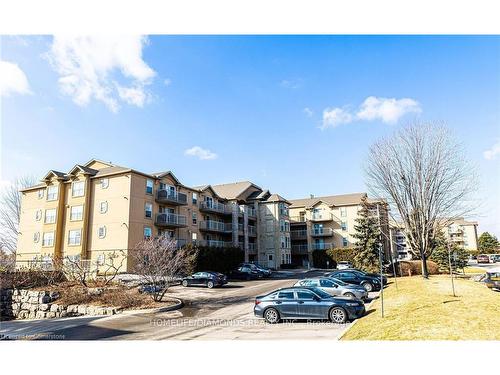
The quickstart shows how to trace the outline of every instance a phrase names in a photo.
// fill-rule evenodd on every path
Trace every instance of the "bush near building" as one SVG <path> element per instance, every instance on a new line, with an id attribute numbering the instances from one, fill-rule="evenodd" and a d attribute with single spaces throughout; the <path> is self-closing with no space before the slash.
<path id="1" fill-rule="evenodd" d="M 422 275 L 422 260 L 412 260 L 410 261 L 399 261 L 395 268 L 396 272 L 399 276 L 407 276 Z M 428 271 L 430 275 L 435 275 L 440 273 L 438 264 L 431 260 L 427 260 L 427 265 Z"/>
<path id="2" fill-rule="evenodd" d="M 199 246 L 195 248 L 197 252 L 194 258 L 194 271 L 212 271 L 226 274 L 237 267 L 241 263 L 244 261 L 244 251 L 237 247 L 219 248 Z"/>
<path id="3" fill-rule="evenodd" d="M 313 257 L 313 261 L 314 267 L 319 268 L 328 268 L 332 269 L 336 268 L 338 262 L 345 261 L 353 263 L 356 253 L 356 249 L 352 248 L 335 248 L 324 251 L 325 250 L 316 250 L 312 252 Z"/>
<path id="4" fill-rule="evenodd" d="M 337 262 L 328 255 L 327 251 L 321 250 L 315 250 L 312 252 L 313 264 L 315 268 L 328 269 L 332 269 L 336 268 Z"/>

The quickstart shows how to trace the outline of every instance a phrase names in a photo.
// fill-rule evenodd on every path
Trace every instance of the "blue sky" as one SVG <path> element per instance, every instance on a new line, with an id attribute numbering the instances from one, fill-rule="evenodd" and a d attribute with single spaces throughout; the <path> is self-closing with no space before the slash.
<path id="1" fill-rule="evenodd" d="M 413 119 L 445 122 L 465 144 L 468 155 L 478 168 L 479 199 L 484 203 L 477 213 L 481 231 L 488 230 L 500 235 L 500 37 L 443 36 L 163 36 L 112 38 L 30 37 L 1 37 L 1 54 L 3 79 L 1 110 L 1 180 L 5 182 L 27 173 L 41 177 L 50 169 L 65 171 L 94 157 L 149 172 L 171 169 L 184 184 L 191 185 L 249 180 L 289 198 L 366 191 L 361 165 L 370 144 Z"/>

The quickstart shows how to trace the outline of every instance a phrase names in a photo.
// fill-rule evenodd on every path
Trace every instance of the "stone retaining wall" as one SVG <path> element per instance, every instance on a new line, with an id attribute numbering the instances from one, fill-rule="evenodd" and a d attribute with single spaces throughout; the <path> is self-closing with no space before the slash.
<path id="1" fill-rule="evenodd" d="M 70 316 L 93 315 L 113 315 L 119 312 L 120 308 L 110 307 L 102 307 L 82 305 L 65 305 L 54 303 L 59 297 L 59 293 L 55 292 L 39 291 L 33 291 L 22 289 L 0 289 L 0 319 L 4 320 L 11 319 L 36 319 L 57 318 Z"/>

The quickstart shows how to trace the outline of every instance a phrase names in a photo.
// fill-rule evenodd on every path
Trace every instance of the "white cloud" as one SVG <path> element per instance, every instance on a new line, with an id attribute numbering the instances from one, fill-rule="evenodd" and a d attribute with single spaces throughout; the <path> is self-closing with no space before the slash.
<path id="1" fill-rule="evenodd" d="M 360 120 L 374 120 L 378 119 L 389 124 L 394 124 L 403 116 L 408 113 L 420 113 L 421 111 L 420 104 L 415 100 L 408 98 L 397 99 L 395 98 L 381 98 L 370 96 L 365 99 L 356 115 Z"/>
<path id="2" fill-rule="evenodd" d="M 147 38 L 139 36 L 55 36 L 47 56 L 56 72 L 60 75 L 59 84 L 61 91 L 72 98 L 77 105 L 86 106 L 93 99 L 103 102 L 111 111 L 118 112 L 120 101 L 142 107 L 149 96 L 145 87 L 150 84 L 156 73 L 142 58 L 142 49 L 148 42 Z M 127 84 L 118 83 L 118 73 L 122 73 L 119 79 Z"/>
<path id="3" fill-rule="evenodd" d="M 500 154 L 500 140 L 496 142 L 490 149 L 483 152 L 483 155 L 486 160 L 491 160 L 495 159 L 498 154 Z"/>
<path id="4" fill-rule="evenodd" d="M 1 60 L 0 63 L 0 96 L 9 96 L 12 94 L 30 94 L 31 92 L 29 85 L 28 80 L 24 72 L 20 69 L 18 65 L 14 63 Z"/>
<path id="5" fill-rule="evenodd" d="M 303 109 L 303 111 L 306 115 L 308 117 L 312 117 L 314 113 L 310 108 L 307 107 Z"/>
<path id="6" fill-rule="evenodd" d="M 282 80 L 280 83 L 281 86 L 285 88 L 291 89 L 295 89 L 300 88 L 302 84 L 302 80 L 300 79 L 292 79 L 290 80 Z"/>
<path id="7" fill-rule="evenodd" d="M 217 158 L 217 154 L 212 152 L 208 149 L 204 149 L 198 146 L 193 147 L 185 150 L 184 154 L 188 156 L 193 156 L 197 157 L 201 160 L 212 160 Z"/>
<path id="8" fill-rule="evenodd" d="M 168 78 L 164 80 L 164 85 L 166 86 L 170 86 L 172 82 L 171 79 Z"/>
<path id="9" fill-rule="evenodd" d="M 323 112 L 323 120 L 321 128 L 324 129 L 330 127 L 334 128 L 342 124 L 350 123 L 353 119 L 353 117 L 349 111 L 345 109 L 341 108 L 326 108 Z"/>

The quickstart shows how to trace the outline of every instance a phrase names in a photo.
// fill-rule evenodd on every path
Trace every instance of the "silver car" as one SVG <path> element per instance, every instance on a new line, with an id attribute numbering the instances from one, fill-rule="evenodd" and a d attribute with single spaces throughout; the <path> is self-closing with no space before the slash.
<path id="1" fill-rule="evenodd" d="M 333 296 L 339 296 L 354 297 L 359 299 L 364 300 L 368 298 L 368 293 L 363 286 L 357 285 L 348 284 L 340 280 L 332 278 L 311 278 L 300 280 L 293 285 L 299 287 L 317 287 Z"/>

